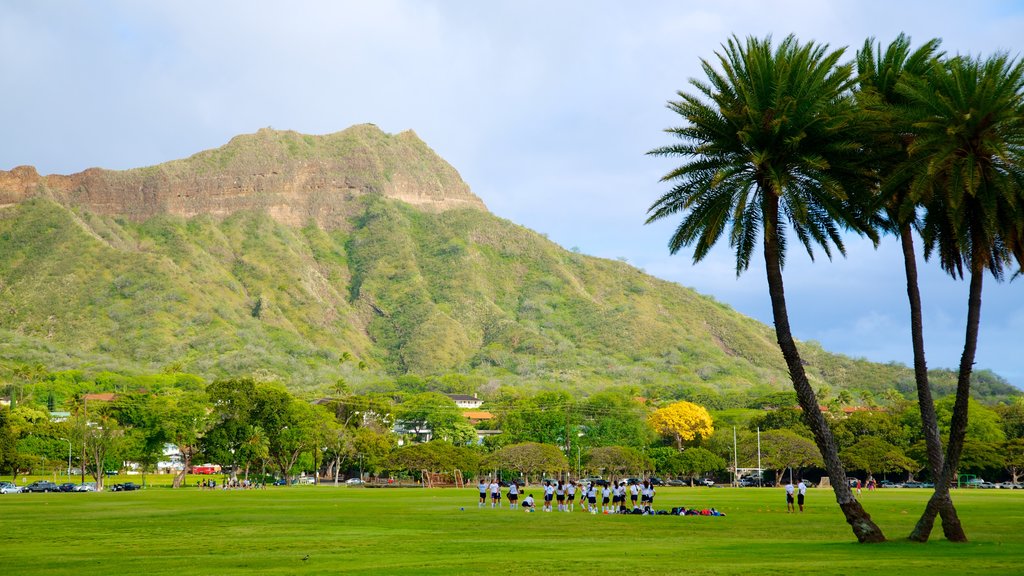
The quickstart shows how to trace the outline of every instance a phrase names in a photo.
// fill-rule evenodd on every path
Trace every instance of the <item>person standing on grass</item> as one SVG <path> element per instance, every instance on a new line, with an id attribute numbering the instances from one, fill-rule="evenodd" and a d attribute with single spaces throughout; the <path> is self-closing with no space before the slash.
<path id="1" fill-rule="evenodd" d="M 567 511 L 573 511 L 576 494 L 576 485 L 574 481 L 570 481 L 567 487 L 567 493 L 568 507 Z"/>
<path id="2" fill-rule="evenodd" d="M 608 512 L 610 509 L 610 498 L 611 490 L 607 484 L 602 487 L 602 503 L 601 512 Z"/>
<path id="3" fill-rule="evenodd" d="M 805 482 L 802 479 L 797 486 L 798 495 L 797 496 L 800 513 L 804 511 L 805 494 L 807 489 Z"/>
<path id="4" fill-rule="evenodd" d="M 618 484 L 614 492 L 613 503 L 613 511 L 618 511 L 625 506 L 626 484 L 624 481 Z"/>
<path id="5" fill-rule="evenodd" d="M 545 481 L 544 486 L 544 502 L 543 511 L 550 512 L 552 508 L 552 502 L 554 494 L 554 487 L 552 486 L 550 481 Z"/>
<path id="6" fill-rule="evenodd" d="M 795 512 L 794 501 L 794 496 L 795 488 L 791 481 L 785 485 L 787 509 L 787 513 Z"/>
<path id="7" fill-rule="evenodd" d="M 489 484 L 486 479 L 482 478 L 478 482 L 479 497 L 479 501 L 478 508 L 482 508 L 486 506 L 487 496 L 487 492 Z"/>
<path id="8" fill-rule="evenodd" d="M 490 485 L 491 499 L 491 508 L 500 507 L 500 486 L 496 478 L 492 480 Z"/>
<path id="9" fill-rule="evenodd" d="M 518 486 L 516 481 L 512 481 L 509 487 L 508 492 L 508 498 L 510 505 L 510 510 L 513 510 L 517 508 L 518 498 Z"/>
<path id="10" fill-rule="evenodd" d="M 640 490 L 639 482 L 635 480 L 630 483 L 629 492 L 630 490 L 631 507 L 636 509 Z"/>
<path id="11" fill-rule="evenodd" d="M 558 507 L 558 511 L 562 512 L 565 511 L 565 487 L 560 479 L 555 489 L 555 494 Z"/>
<path id="12" fill-rule="evenodd" d="M 587 510 L 593 514 L 597 514 L 597 486 L 595 482 L 591 482 L 589 486 L 587 492 L 587 497 L 588 505 Z"/>

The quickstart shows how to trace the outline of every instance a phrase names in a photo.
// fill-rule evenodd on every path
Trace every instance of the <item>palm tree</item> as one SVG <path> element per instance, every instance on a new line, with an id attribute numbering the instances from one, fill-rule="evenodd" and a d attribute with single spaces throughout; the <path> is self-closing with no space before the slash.
<path id="1" fill-rule="evenodd" d="M 858 141 L 860 126 L 850 91 L 853 85 L 851 64 L 838 64 L 843 51 L 812 43 L 802 44 L 790 35 L 773 50 L 771 39 L 730 39 L 717 56 L 721 72 L 706 60 L 701 64 L 709 82 L 690 81 L 700 94 L 677 93 L 681 99 L 668 106 L 687 121 L 683 127 L 667 129 L 683 142 L 650 151 L 656 156 L 683 156 L 687 161 L 661 179 L 676 185 L 652 205 L 648 222 L 686 213 L 669 242 L 671 253 L 695 243 L 694 262 L 701 260 L 729 227 L 729 244 L 735 250 L 737 275 L 747 269 L 758 239 L 762 242 L 777 339 L 806 419 L 821 453 L 838 502 L 859 542 L 883 542 L 885 537 L 852 495 L 831 433 L 807 377 L 789 325 L 782 273 L 788 225 L 813 259 L 813 245 L 819 245 L 830 258 L 833 247 L 845 254 L 840 228 L 870 229 L 858 207 L 873 183 Z"/>
<path id="2" fill-rule="evenodd" d="M 907 148 L 913 140 L 913 130 L 902 111 L 908 106 L 907 98 L 896 89 L 902 75 L 925 76 L 931 68 L 931 64 L 938 56 L 939 39 L 932 39 L 911 53 L 909 38 L 901 34 L 883 51 L 879 44 L 876 54 L 874 39 L 869 38 L 856 56 L 860 89 L 858 96 L 864 110 L 876 123 L 872 139 L 875 165 L 881 179 L 879 200 L 882 208 L 879 225 L 884 230 L 898 236 L 902 249 L 910 310 L 915 382 L 929 465 L 934 477 L 941 475 L 944 461 L 943 449 L 929 384 L 924 344 L 922 314 L 913 231 L 917 222 L 918 205 L 911 199 L 909 176 L 914 166 L 907 161 Z M 947 488 L 940 495 L 939 503 L 947 538 L 954 541 L 966 539 Z"/>
<path id="3" fill-rule="evenodd" d="M 912 165 L 916 167 L 911 187 L 911 198 L 929 207 L 923 217 L 922 233 L 926 258 L 937 254 L 941 268 L 953 276 L 962 278 L 966 267 L 970 277 L 965 342 L 960 362 L 955 403 L 943 469 L 936 482 L 936 489 L 910 538 L 926 540 L 960 462 L 967 422 L 970 381 L 977 345 L 984 272 L 989 271 L 998 280 L 1024 265 L 1024 62 L 1002 53 L 985 59 L 961 56 L 932 64 L 928 75 L 901 78 L 897 89 L 908 99 L 914 139 L 907 149 Z"/>

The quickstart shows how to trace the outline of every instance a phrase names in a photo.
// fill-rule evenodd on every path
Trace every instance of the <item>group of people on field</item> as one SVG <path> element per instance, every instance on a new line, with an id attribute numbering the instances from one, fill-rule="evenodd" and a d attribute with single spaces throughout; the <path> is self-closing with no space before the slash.
<path id="1" fill-rule="evenodd" d="M 648 480 L 619 481 L 610 483 L 601 481 L 583 482 L 552 480 L 545 480 L 542 486 L 543 492 L 542 511 L 553 512 L 556 504 L 559 512 L 575 512 L 577 499 L 582 511 L 594 514 L 603 513 L 611 514 L 637 508 L 650 509 L 653 505 L 656 490 L 653 484 Z M 489 496 L 491 508 L 502 508 L 502 496 L 501 485 L 497 479 L 481 479 L 478 485 L 479 493 L 479 508 L 485 507 Z M 514 481 L 508 485 L 506 493 L 509 503 L 509 508 L 514 510 L 520 507 L 529 513 L 537 510 L 537 504 L 532 493 L 527 494 L 520 506 L 519 501 L 523 491 L 518 482 Z M 630 508 L 626 507 L 627 496 L 630 502 Z"/>

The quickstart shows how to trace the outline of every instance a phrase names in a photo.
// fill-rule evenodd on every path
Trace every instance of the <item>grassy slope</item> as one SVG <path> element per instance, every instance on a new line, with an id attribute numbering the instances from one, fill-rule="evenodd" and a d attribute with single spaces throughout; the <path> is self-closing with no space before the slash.
<path id="1" fill-rule="evenodd" d="M 713 506 L 729 514 L 725 518 L 691 517 L 594 516 L 581 513 L 528 513 L 476 508 L 474 490 L 379 490 L 324 487 L 294 487 L 245 492 L 151 489 L 143 492 L 86 494 L 29 494 L 0 496 L 1 566 L 17 574 L 179 574 L 185 572 L 287 574 L 309 573 L 522 574 L 792 574 L 796 573 L 861 574 L 898 572 L 902 574 L 1005 574 L 1018 572 L 1024 552 L 1024 535 L 1020 533 L 1024 495 L 1021 491 L 963 491 L 954 496 L 972 543 L 957 546 L 938 539 L 924 546 L 903 541 L 929 494 L 924 490 L 887 490 L 863 495 L 864 504 L 894 542 L 881 545 L 856 545 L 828 490 L 811 489 L 805 514 L 785 514 L 781 489 L 662 489 L 657 498 L 659 507 Z"/>
<path id="2" fill-rule="evenodd" d="M 672 396 L 684 391 L 788 388 L 788 381 L 771 329 L 690 290 L 652 277 L 626 264 L 568 252 L 531 231 L 477 209 L 428 214 L 373 194 L 356 199 L 348 226 L 327 232 L 312 224 L 300 229 L 284 226 L 257 212 L 240 212 L 226 219 L 158 217 L 140 224 L 73 211 L 39 198 L 0 213 L 0 354 L 10 360 L 42 363 L 48 367 L 148 371 L 175 368 L 212 377 L 253 373 L 308 388 L 333 382 L 340 376 L 355 382 L 379 377 L 380 373 L 468 371 L 514 383 L 562 382 L 595 387 L 619 384 L 666 387 Z M 908 369 L 850 359 L 807 346 L 811 379 L 824 386 L 878 391 L 894 385 L 910 386 Z M 356 361 L 341 360 L 347 351 Z"/>

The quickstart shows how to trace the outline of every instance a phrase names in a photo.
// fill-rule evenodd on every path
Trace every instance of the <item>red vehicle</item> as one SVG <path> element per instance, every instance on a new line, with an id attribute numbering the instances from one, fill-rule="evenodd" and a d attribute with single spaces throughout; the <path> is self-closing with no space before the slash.
<path id="1" fill-rule="evenodd" d="M 206 475 L 213 474 L 219 474 L 221 471 L 221 466 L 212 464 L 204 464 L 202 465 L 192 466 L 192 474 L 202 474 Z"/>

